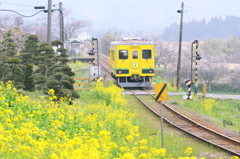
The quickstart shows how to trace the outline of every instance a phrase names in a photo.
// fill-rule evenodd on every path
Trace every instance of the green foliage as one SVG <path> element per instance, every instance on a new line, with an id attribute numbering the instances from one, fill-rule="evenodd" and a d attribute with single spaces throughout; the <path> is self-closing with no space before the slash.
<path id="1" fill-rule="evenodd" d="M 9 57 L 7 58 L 6 59 L 6 63 L 11 64 L 19 64 L 21 61 L 22 60 L 16 57 Z"/>
<path id="2" fill-rule="evenodd" d="M 34 91 L 34 86 L 32 74 L 33 74 L 33 64 L 27 64 L 25 68 L 24 73 L 25 76 L 24 81 L 23 83 L 26 91 Z"/>
<path id="3" fill-rule="evenodd" d="M 68 60 L 68 55 L 65 53 L 66 49 L 62 48 L 56 48 L 60 53 L 60 55 L 55 54 L 54 51 L 53 46 L 59 47 L 60 46 L 64 46 L 62 42 L 58 40 L 52 42 L 51 44 L 47 43 L 38 44 L 39 41 L 37 35 L 30 35 L 25 42 L 23 50 L 20 53 L 20 58 L 16 56 L 17 52 L 17 46 L 14 42 L 14 38 L 12 35 L 12 30 L 9 30 L 4 36 L 4 40 L 0 44 L 0 53 L 1 55 L 0 64 L 1 69 L 0 74 L 3 82 L 12 81 L 17 89 L 23 89 L 29 91 L 40 90 L 47 94 L 50 89 L 54 89 L 58 98 L 56 99 L 58 100 L 62 97 L 67 97 L 72 100 L 80 97 L 77 92 L 74 91 L 73 85 L 75 81 L 72 76 L 76 75 L 67 64 Z M 17 28 L 15 30 L 19 31 Z"/>
<path id="4" fill-rule="evenodd" d="M 175 101 L 170 104 L 179 105 L 179 103 Z"/>
<path id="5" fill-rule="evenodd" d="M 36 57 L 40 54 L 39 53 L 38 47 L 39 49 L 38 43 L 39 41 L 37 36 L 35 35 L 30 35 L 27 40 L 26 40 L 24 44 L 24 48 L 21 52 L 20 56 L 22 57 L 22 64 L 29 63 L 36 63 L 33 61 L 36 61 Z"/>
<path id="6" fill-rule="evenodd" d="M 69 59 L 67 58 L 68 56 L 66 53 L 67 50 L 64 48 L 63 47 L 63 42 L 59 41 L 60 40 L 56 40 L 51 42 L 52 46 L 58 47 L 57 48 L 57 52 L 59 52 L 55 54 L 57 54 L 61 53 L 60 54 L 58 58 L 59 62 L 60 60 L 61 65 L 66 65 L 67 63 L 68 61 L 69 63 Z"/>
<path id="7" fill-rule="evenodd" d="M 67 51 L 67 49 L 63 48 L 58 48 L 57 51 L 62 53 Z"/>
<path id="8" fill-rule="evenodd" d="M 13 30 L 9 30 L 4 34 L 3 39 L 0 43 L 0 54 L 3 56 L 7 56 L 12 57 L 16 55 L 17 53 L 17 44 L 14 42 L 11 32 Z"/>
<path id="9" fill-rule="evenodd" d="M 74 80 L 62 72 L 58 72 L 60 73 L 56 73 L 48 79 L 46 83 L 46 87 L 47 87 L 49 91 L 49 89 L 53 89 L 55 92 L 56 97 L 57 95 L 57 99 L 55 100 L 60 100 L 62 96 L 63 97 L 69 97 L 67 98 L 72 99 L 78 98 L 80 97 L 77 92 L 74 91 L 73 83 L 75 82 Z M 48 94 L 48 91 L 43 92 L 46 94 Z"/>
<path id="10" fill-rule="evenodd" d="M 228 54 L 233 54 L 239 51 L 240 47 L 239 48 L 240 44 L 239 38 L 235 35 L 233 35 L 229 40 L 219 39 L 215 39 L 211 38 L 205 39 L 203 43 L 201 45 L 201 49 L 206 53 L 209 55 L 218 55 L 218 56 L 223 53 Z"/>
<path id="11" fill-rule="evenodd" d="M 14 41 L 14 37 L 12 35 L 13 30 L 10 29 L 4 34 L 3 39 L 0 43 L 0 53 L 1 69 L 2 67 L 1 73 L 0 71 L 2 81 L 6 82 L 8 81 L 12 81 L 15 86 L 19 89 L 24 87 L 22 83 L 24 78 L 22 67 L 19 66 L 21 59 L 17 57 L 17 45 Z"/>
<path id="12" fill-rule="evenodd" d="M 60 46 L 58 45 L 63 46 L 63 42 L 59 40 L 54 40 L 56 41 L 52 41 L 51 44 L 53 46 L 58 46 L 56 47 Z"/>

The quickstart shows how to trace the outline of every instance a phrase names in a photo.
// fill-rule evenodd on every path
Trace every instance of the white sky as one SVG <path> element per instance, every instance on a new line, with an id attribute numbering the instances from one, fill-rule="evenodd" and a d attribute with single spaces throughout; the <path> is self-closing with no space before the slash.
<path id="1" fill-rule="evenodd" d="M 175 22 L 178 23 L 180 22 L 180 14 L 176 11 L 181 8 L 181 3 L 184 2 L 184 12 L 183 21 L 186 22 L 193 19 L 197 20 L 201 20 L 204 18 L 208 21 L 210 18 L 215 16 L 224 18 L 228 15 L 233 15 L 240 16 L 240 0 L 184 0 L 186 1 L 178 0 L 109 0 L 62 0 L 60 1 L 52 0 L 52 4 L 57 6 L 55 7 L 57 10 L 59 2 L 62 2 L 64 8 L 66 8 L 72 11 L 72 17 L 79 20 L 88 20 L 92 21 L 93 25 L 90 29 L 106 29 L 110 27 L 117 27 L 129 30 L 129 29 L 137 31 L 137 30 L 146 31 L 153 29 L 161 31 L 166 27 Z M 37 12 L 37 10 L 34 10 L 34 6 L 47 6 L 49 0 L 0 0 L 0 9 L 8 9 L 16 11 L 24 15 L 31 15 Z M 33 17 L 32 19 L 45 15 L 41 13 L 38 15 Z M 4 12 L 0 12 L 1 15 Z"/>

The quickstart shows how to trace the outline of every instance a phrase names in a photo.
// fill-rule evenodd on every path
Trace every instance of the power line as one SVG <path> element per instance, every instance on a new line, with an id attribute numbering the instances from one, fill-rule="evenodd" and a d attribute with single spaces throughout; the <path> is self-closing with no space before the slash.
<path id="1" fill-rule="evenodd" d="M 5 2 L 0 2 L 2 4 L 6 4 L 20 6 L 31 7 L 35 7 L 33 6 L 27 5 L 17 4 Z"/>
<path id="2" fill-rule="evenodd" d="M 32 12 L 37 10 L 19 10 L 15 9 L 15 11 L 22 12 Z M 7 9 L 3 9 L 2 7 L 2 10 L 9 10 Z"/>
<path id="3" fill-rule="evenodd" d="M 6 11 L 13 12 L 21 16 L 26 17 L 32 17 L 41 12 L 43 12 L 43 10 L 39 11 L 38 12 L 34 14 L 29 16 L 23 15 L 15 11 L 11 10 L 0 9 L 0 11 Z"/>

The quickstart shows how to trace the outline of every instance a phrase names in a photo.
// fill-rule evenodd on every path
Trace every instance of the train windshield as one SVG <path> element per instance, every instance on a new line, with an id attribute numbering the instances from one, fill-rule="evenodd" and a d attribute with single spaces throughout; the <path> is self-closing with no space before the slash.
<path id="1" fill-rule="evenodd" d="M 119 50 L 119 59 L 128 59 L 128 50 Z"/>
<path id="2" fill-rule="evenodd" d="M 132 59 L 138 59 L 138 51 L 132 51 Z"/>
<path id="3" fill-rule="evenodd" d="M 142 58 L 145 59 L 151 59 L 151 50 L 142 50 Z"/>

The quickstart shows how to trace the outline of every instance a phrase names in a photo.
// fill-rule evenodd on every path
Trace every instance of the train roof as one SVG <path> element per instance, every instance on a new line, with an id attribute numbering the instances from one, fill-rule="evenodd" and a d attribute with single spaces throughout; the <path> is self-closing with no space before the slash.
<path id="1" fill-rule="evenodd" d="M 151 41 L 148 41 L 138 37 L 129 37 L 125 38 L 122 38 L 116 41 L 114 41 L 110 42 L 110 45 L 137 45 L 135 46 L 140 45 L 151 45 L 155 44 Z"/>

